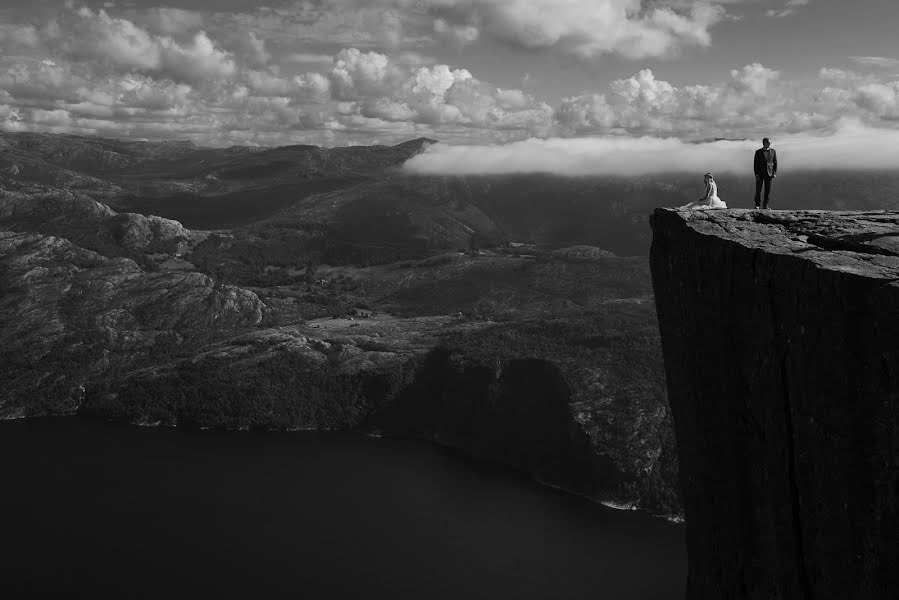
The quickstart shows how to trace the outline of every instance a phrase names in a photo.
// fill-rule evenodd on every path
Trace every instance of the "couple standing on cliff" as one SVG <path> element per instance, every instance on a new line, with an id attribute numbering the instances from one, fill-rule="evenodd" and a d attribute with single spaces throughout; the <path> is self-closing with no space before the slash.
<path id="1" fill-rule="evenodd" d="M 756 151 L 754 157 L 754 169 L 756 184 L 754 201 L 755 209 L 768 210 L 772 182 L 777 172 L 777 158 L 776 151 L 770 147 L 770 140 L 766 137 L 762 142 L 764 146 Z M 727 204 L 717 196 L 717 185 L 711 173 L 706 173 L 704 177 L 706 186 L 704 196 L 697 201 L 686 205 L 680 208 L 694 209 L 727 208 Z M 761 202 L 762 188 L 764 191 L 764 198 Z"/>

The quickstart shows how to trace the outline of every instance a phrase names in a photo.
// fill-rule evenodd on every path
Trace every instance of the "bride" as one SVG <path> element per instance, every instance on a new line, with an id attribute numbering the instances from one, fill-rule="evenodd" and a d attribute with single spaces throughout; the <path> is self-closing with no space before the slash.
<path id="1" fill-rule="evenodd" d="M 704 177 L 705 183 L 705 192 L 703 197 L 696 201 L 678 208 L 685 209 L 703 210 L 708 209 L 727 208 L 726 203 L 719 198 L 717 194 L 717 185 L 711 173 L 706 173 Z"/>

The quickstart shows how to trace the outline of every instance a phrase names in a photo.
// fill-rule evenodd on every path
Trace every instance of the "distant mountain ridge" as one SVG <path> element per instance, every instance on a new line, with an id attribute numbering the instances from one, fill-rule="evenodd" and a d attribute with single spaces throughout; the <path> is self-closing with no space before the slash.
<path id="1" fill-rule="evenodd" d="M 363 146 L 328 148 L 305 145 L 292 145 L 277 147 L 234 146 L 218 149 L 198 146 L 190 141 L 153 142 L 109 139 L 62 134 L 29 133 L 25 132 L 11 133 L 0 132 L 0 160 L 7 163 L 40 161 L 54 167 L 84 172 L 91 175 L 108 174 L 125 174 L 135 169 L 146 169 L 165 165 L 174 168 L 178 162 L 196 167 L 204 163 L 207 170 L 234 168 L 236 162 L 245 160 L 254 155 L 259 155 L 258 163 L 277 162 L 287 159 L 295 159 L 300 167 L 305 159 L 310 166 L 345 168 L 379 168 L 406 160 L 437 140 L 419 138 L 391 146 Z"/>
<path id="2" fill-rule="evenodd" d="M 634 254 L 649 241 L 641 222 L 620 219 L 629 207 L 603 192 L 610 187 L 607 181 L 526 176 L 514 177 L 422 177 L 406 174 L 401 168 L 406 161 L 438 141 L 423 137 L 392 146 L 361 146 L 334 148 L 296 145 L 273 148 L 201 148 L 189 143 L 135 142 L 62 135 L 19 133 L 0 135 L 0 185 L 13 192 L 34 193 L 48 188 L 75 191 L 105 203 L 120 212 L 139 213 L 177 220 L 190 228 L 201 229 L 272 224 L 296 228 L 326 226 L 340 244 L 374 249 L 354 254 L 382 261 L 393 256 L 391 248 L 404 247 L 439 250 L 475 247 L 504 240 L 557 245 L 587 244 L 605 246 L 617 254 Z"/>
<path id="3" fill-rule="evenodd" d="M 413 247 L 431 251 L 474 247 L 501 242 L 523 242 L 561 247 L 585 244 L 623 255 L 645 255 L 650 244 L 645 215 L 656 206 L 675 206 L 693 200 L 702 192 L 701 174 L 634 177 L 560 177 L 536 174 L 508 176 L 414 176 L 403 171 L 402 164 L 437 141 L 423 137 L 392 146 L 361 146 L 336 148 L 296 145 L 273 148 L 201 148 L 187 142 L 137 142 L 34 133 L 0 134 L 0 186 L 13 191 L 33 185 L 79 191 L 120 211 L 172 218 L 193 229 L 290 227 L 297 229 L 325 227 L 338 243 L 368 250 L 355 252 L 353 260 L 387 260 L 393 257 L 391 248 Z M 894 173 L 790 173 L 786 164 L 773 193 L 776 208 L 889 209 L 899 202 L 899 169 Z M 732 207 L 750 207 L 754 187 L 750 177 L 719 176 L 720 195 Z"/>

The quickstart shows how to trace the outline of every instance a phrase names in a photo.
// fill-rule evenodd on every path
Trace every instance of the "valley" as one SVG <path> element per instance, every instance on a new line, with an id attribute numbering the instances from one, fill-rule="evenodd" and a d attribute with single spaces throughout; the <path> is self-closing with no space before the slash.
<path id="1" fill-rule="evenodd" d="M 184 143 L 143 143 L 43 134 L 1 134 L 0 145 L 0 417 L 8 419 L 48 415 L 92 416 L 140 424 L 194 428 L 351 430 L 376 435 L 425 439 L 529 473 L 539 480 L 607 503 L 678 515 L 677 463 L 646 254 L 651 236 L 645 220 L 651 207 L 682 203 L 696 193 L 685 175 L 651 179 L 565 178 L 537 175 L 509 177 L 419 177 L 406 174 L 401 165 L 434 141 L 422 139 L 399 145 L 326 149 L 307 146 L 211 149 Z M 830 194 L 833 204 L 867 197 L 848 184 L 845 194 Z M 868 175 L 848 174 L 849 182 Z"/>

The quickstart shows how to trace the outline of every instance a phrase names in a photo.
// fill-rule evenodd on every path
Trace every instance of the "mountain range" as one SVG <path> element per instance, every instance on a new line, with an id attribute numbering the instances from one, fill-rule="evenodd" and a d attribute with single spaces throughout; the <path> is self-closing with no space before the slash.
<path id="1" fill-rule="evenodd" d="M 0 134 L 0 418 L 58 415 L 101 416 L 145 425 L 280 429 L 349 429 L 374 434 L 427 439 L 532 473 L 537 479 L 601 500 L 667 514 L 678 514 L 677 467 L 646 254 L 651 236 L 645 217 L 652 206 L 681 204 L 698 196 L 700 184 L 684 174 L 630 178 L 565 178 L 548 175 L 423 177 L 407 174 L 402 164 L 436 141 L 421 138 L 400 145 L 325 149 L 311 146 L 210 149 L 187 143 L 149 143 L 33 133 Z M 794 203 L 865 206 L 899 188 L 897 174 L 835 173 L 778 178 L 778 195 Z M 721 178 L 722 189 L 750 188 L 750 180 Z"/>

